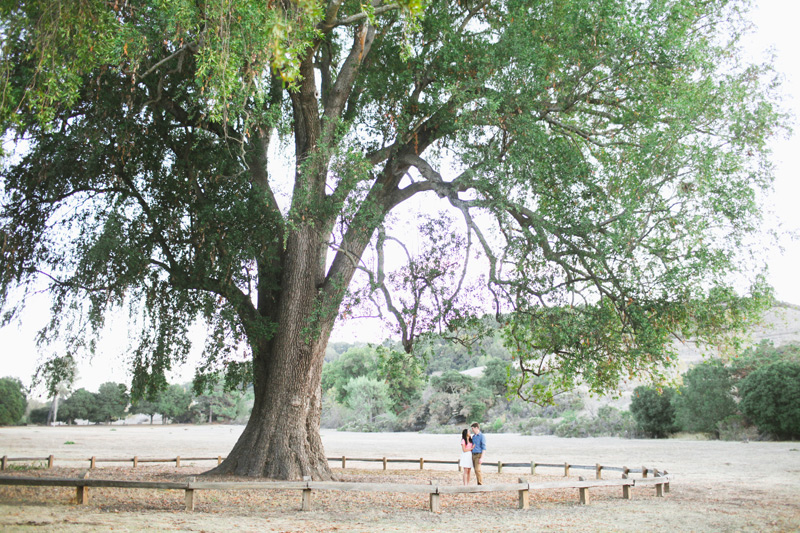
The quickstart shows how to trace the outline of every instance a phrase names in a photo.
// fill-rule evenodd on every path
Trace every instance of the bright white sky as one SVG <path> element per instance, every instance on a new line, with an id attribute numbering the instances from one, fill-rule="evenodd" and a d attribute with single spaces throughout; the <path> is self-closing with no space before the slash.
<path id="1" fill-rule="evenodd" d="M 789 139 L 782 139 L 773 143 L 774 158 L 777 168 L 774 192 L 767 201 L 770 225 L 786 232 L 779 247 L 772 247 L 768 260 L 770 267 L 769 278 L 779 300 L 800 305 L 800 242 L 789 234 L 800 229 L 800 135 L 796 133 Z M 795 117 L 796 128 L 800 128 L 800 62 L 796 54 L 800 47 L 800 33 L 796 26 L 796 14 L 800 13 L 800 4 L 794 9 L 794 3 L 781 0 L 756 0 L 752 18 L 757 27 L 756 32 L 748 38 L 747 49 L 753 60 L 761 59 L 769 48 L 776 51 L 775 67 L 785 75 L 784 91 L 786 96 L 785 106 Z M 35 334 L 47 321 L 48 302 L 44 296 L 37 301 L 29 302 L 29 309 L 23 316 L 23 326 L 13 325 L 0 329 L 0 377 L 11 376 L 19 378 L 29 386 L 40 356 L 34 341 Z M 95 391 L 102 382 L 113 381 L 129 384 L 130 379 L 119 351 L 127 345 L 127 332 L 120 319 L 109 322 L 110 339 L 100 347 L 94 360 L 82 362 L 79 366 L 79 377 L 75 388 L 82 387 Z M 362 341 L 376 341 L 386 335 L 371 323 L 341 324 L 334 333 L 333 340 Z M 189 381 L 193 372 L 188 365 L 169 378 L 173 381 Z M 202 334 L 198 334 L 196 344 L 202 348 Z"/>

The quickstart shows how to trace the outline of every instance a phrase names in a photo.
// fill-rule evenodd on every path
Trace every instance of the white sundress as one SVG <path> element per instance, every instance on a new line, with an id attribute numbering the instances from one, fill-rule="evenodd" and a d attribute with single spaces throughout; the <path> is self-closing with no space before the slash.
<path id="1" fill-rule="evenodd" d="M 459 464 L 462 468 L 473 468 L 472 455 L 471 449 L 467 451 L 462 453 L 460 457 Z M 462 443 L 464 442 L 462 439 Z"/>

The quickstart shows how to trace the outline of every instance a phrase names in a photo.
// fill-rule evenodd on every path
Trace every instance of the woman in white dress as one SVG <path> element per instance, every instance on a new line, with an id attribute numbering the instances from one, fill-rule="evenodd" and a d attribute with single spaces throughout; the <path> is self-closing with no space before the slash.
<path id="1" fill-rule="evenodd" d="M 460 457 L 459 464 L 462 468 L 462 477 L 463 485 L 469 485 L 471 470 L 473 466 L 472 457 L 472 450 L 473 448 L 472 439 L 467 428 L 462 431 L 462 436 L 461 445 L 462 453 Z"/>

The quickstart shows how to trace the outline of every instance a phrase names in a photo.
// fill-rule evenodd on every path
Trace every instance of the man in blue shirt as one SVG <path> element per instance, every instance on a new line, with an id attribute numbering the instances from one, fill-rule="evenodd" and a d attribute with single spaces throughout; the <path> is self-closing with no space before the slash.
<path id="1" fill-rule="evenodd" d="M 473 468 L 478 485 L 482 485 L 481 463 L 483 454 L 486 449 L 486 441 L 485 437 L 480 430 L 479 423 L 471 423 L 473 449 L 472 450 L 472 454 Z"/>

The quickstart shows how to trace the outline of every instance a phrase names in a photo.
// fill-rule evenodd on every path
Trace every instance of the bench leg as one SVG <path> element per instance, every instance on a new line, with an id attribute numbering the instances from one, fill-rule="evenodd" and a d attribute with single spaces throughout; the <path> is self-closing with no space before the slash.
<path id="1" fill-rule="evenodd" d="M 657 484 L 656 487 L 656 496 L 659 497 L 664 497 L 663 484 Z"/>
<path id="2" fill-rule="evenodd" d="M 88 504 L 89 498 L 89 491 L 88 487 L 84 486 L 76 486 L 76 498 L 77 504 L 82 505 Z"/>
<path id="3" fill-rule="evenodd" d="M 437 513 L 441 511 L 440 500 L 440 495 L 437 493 L 430 493 L 430 511 Z"/>
<path id="4" fill-rule="evenodd" d="M 185 489 L 185 511 L 194 511 L 194 489 Z"/>
<path id="5" fill-rule="evenodd" d="M 582 487 L 583 488 L 579 488 L 580 502 L 580 503 L 585 505 L 589 503 L 589 493 L 588 488 Z"/>
<path id="6" fill-rule="evenodd" d="M 304 489 L 302 493 L 302 511 L 311 511 L 311 497 L 312 489 Z"/>
<path id="7" fill-rule="evenodd" d="M 632 499 L 631 486 L 629 485 L 624 485 L 622 486 L 623 492 L 623 499 L 627 499 L 628 500 Z"/>

